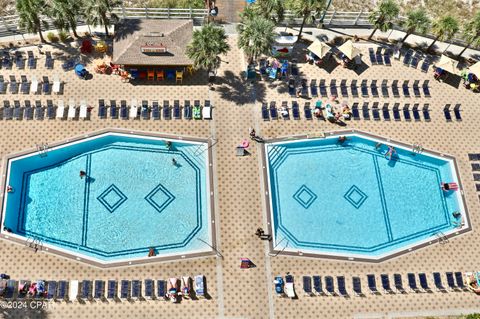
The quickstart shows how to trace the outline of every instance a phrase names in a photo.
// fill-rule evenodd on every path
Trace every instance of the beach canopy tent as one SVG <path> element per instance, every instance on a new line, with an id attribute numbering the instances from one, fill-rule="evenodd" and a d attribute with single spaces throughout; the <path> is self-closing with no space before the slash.
<path id="1" fill-rule="evenodd" d="M 325 43 L 318 40 L 316 40 L 306 49 L 309 51 L 319 58 L 322 58 L 330 51 L 331 47 Z"/>
<path id="2" fill-rule="evenodd" d="M 440 61 L 434 66 L 437 68 L 439 68 L 443 70 L 452 74 L 457 74 L 458 70 L 457 68 L 458 62 L 458 61 L 452 59 L 447 56 L 443 55 L 442 54 Z"/>
<path id="3" fill-rule="evenodd" d="M 342 52 L 348 59 L 353 60 L 353 58 L 360 54 L 360 49 L 355 46 L 351 40 L 348 40 L 337 49 Z"/>

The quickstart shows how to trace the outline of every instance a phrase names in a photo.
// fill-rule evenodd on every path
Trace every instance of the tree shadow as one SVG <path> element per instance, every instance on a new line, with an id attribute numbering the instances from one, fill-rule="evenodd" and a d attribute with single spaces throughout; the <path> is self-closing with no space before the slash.
<path id="1" fill-rule="evenodd" d="M 121 40 L 128 38 L 131 35 L 140 30 L 140 24 L 141 20 L 139 19 L 125 19 L 115 25 L 115 33 L 114 38 L 113 38 L 115 42 Z"/>
<path id="2" fill-rule="evenodd" d="M 255 102 L 252 100 L 262 101 L 265 97 L 265 85 L 263 82 L 259 82 L 255 80 L 248 82 L 240 75 L 235 75 L 232 71 L 226 70 L 223 75 L 217 78 L 217 84 L 214 89 L 219 93 L 221 98 L 239 105 L 250 102 Z M 254 97 L 251 90 L 255 89 L 255 95 Z"/>

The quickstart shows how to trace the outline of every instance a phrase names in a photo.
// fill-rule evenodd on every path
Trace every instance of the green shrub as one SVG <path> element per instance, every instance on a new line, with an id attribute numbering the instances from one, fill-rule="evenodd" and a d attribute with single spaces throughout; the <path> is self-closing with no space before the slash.
<path id="1" fill-rule="evenodd" d="M 61 42 L 65 43 L 69 37 L 69 33 L 65 31 L 63 31 L 63 30 L 59 32 L 58 35 Z"/>
<path id="2" fill-rule="evenodd" d="M 480 319 L 480 314 L 476 313 L 472 314 L 470 314 L 465 317 L 467 319 Z"/>
<path id="3" fill-rule="evenodd" d="M 49 32 L 47 35 L 48 42 L 49 41 L 53 43 L 58 42 L 59 40 L 59 39 L 53 32 Z"/>

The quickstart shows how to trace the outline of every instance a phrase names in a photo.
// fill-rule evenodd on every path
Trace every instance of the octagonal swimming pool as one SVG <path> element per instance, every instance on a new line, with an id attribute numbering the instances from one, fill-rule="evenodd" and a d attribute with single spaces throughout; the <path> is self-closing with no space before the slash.
<path id="1" fill-rule="evenodd" d="M 11 232 L 8 236 L 23 236 L 35 243 L 39 243 L 71 253 L 80 254 L 85 258 L 106 263 L 145 257 L 153 250 L 159 256 L 181 255 L 211 251 L 212 236 L 211 231 L 209 169 L 207 143 L 116 133 L 107 133 L 58 146 L 42 153 L 38 152 L 8 159 L 7 184 L 14 190 L 5 197 L 3 215 L 3 225 Z"/>
<path id="2" fill-rule="evenodd" d="M 418 245 L 439 240 L 446 240 L 446 236 L 468 226 L 461 191 L 443 191 L 440 186 L 442 182 L 459 183 L 453 158 L 418 150 L 414 152 L 399 144 L 358 134 L 347 134 L 343 143 L 337 135 L 319 139 L 281 141 L 265 144 L 265 151 L 269 198 L 270 220 L 274 236 L 272 247 L 277 251 L 315 254 L 348 258 L 380 259 Z M 388 153 L 390 146 L 394 147 L 392 159 Z"/>

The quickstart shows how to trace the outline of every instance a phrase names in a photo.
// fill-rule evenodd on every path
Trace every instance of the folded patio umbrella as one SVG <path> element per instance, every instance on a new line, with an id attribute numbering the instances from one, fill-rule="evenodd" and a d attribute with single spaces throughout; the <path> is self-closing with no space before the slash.
<path id="1" fill-rule="evenodd" d="M 318 41 L 320 40 L 315 40 L 307 49 L 320 58 L 323 58 L 331 48 L 330 46 L 323 42 Z"/>
<path id="2" fill-rule="evenodd" d="M 337 49 L 342 52 L 345 56 L 351 60 L 360 53 L 360 49 L 354 46 L 351 40 L 348 40 Z"/>
<path id="3" fill-rule="evenodd" d="M 469 72 L 470 73 L 474 74 L 476 77 L 480 79 L 480 62 L 478 62 L 468 68 Z"/>
<path id="4" fill-rule="evenodd" d="M 440 68 L 452 74 L 457 74 L 458 70 L 457 68 L 458 62 L 458 61 L 452 59 L 447 56 L 443 55 L 442 55 L 440 60 L 436 65 L 437 68 Z"/>

